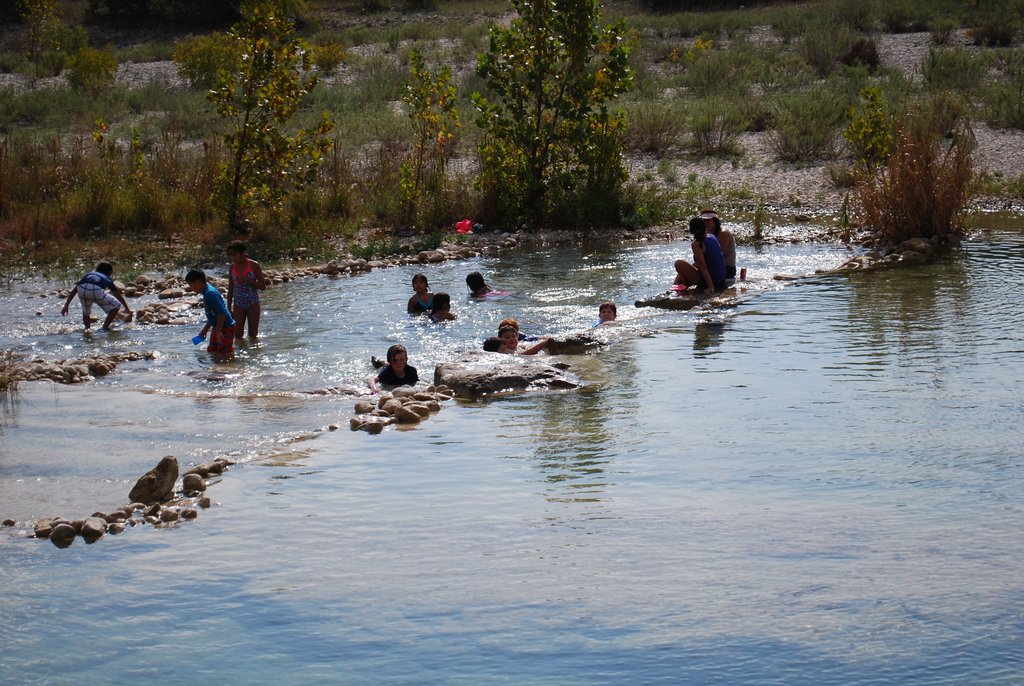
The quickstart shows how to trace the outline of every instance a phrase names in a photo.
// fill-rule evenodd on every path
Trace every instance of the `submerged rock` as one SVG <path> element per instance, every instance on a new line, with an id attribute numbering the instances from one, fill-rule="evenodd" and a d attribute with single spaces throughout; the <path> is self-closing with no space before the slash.
<path id="1" fill-rule="evenodd" d="M 546 358 L 537 356 L 503 355 L 478 351 L 471 351 L 452 361 L 440 364 L 435 369 L 434 384 L 447 386 L 459 397 L 473 398 L 491 394 L 532 389 L 567 389 L 581 387 L 582 383 L 574 376 L 550 363 Z"/>
<path id="2" fill-rule="evenodd" d="M 183 478 L 182 485 L 183 489 L 186 493 L 191 492 L 201 492 L 206 490 L 206 484 L 204 479 L 200 474 L 194 473 L 188 473 Z"/>

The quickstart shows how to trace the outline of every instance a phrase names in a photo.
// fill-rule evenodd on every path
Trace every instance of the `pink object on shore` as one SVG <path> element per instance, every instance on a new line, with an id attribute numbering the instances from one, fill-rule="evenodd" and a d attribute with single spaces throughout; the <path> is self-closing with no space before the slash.
<path id="1" fill-rule="evenodd" d="M 670 287 L 670 290 L 678 292 L 681 292 L 687 290 L 687 286 L 682 284 L 675 284 Z"/>
<path id="2" fill-rule="evenodd" d="M 473 229 L 473 225 L 471 220 L 467 218 L 455 223 L 455 229 L 457 233 L 462 234 L 470 233 Z"/>

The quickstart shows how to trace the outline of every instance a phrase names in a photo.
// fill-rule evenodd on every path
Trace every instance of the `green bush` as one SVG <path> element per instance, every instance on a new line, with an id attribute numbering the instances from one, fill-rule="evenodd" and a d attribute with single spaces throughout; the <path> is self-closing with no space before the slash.
<path id="1" fill-rule="evenodd" d="M 730 101 L 720 98 L 705 98 L 697 102 L 689 112 L 688 122 L 695 152 L 703 156 L 722 156 L 735 155 L 740 152 L 737 143 L 738 136 L 748 127 L 749 122 L 742 108 Z"/>
<path id="2" fill-rule="evenodd" d="M 842 55 L 840 59 L 843 64 L 847 66 L 861 66 L 866 67 L 869 72 L 875 72 L 878 68 L 880 64 L 880 58 L 876 44 L 874 40 L 867 38 L 856 38 L 851 44 L 847 51 Z"/>
<path id="3" fill-rule="evenodd" d="M 954 19 L 950 17 L 935 17 L 929 24 L 929 31 L 931 35 L 931 40 L 934 45 L 947 45 L 950 41 L 954 32 L 959 26 L 958 22 Z"/>
<path id="4" fill-rule="evenodd" d="M 980 45 L 998 47 L 1007 47 L 1013 44 L 1016 36 L 1020 29 L 1020 15 L 1011 8 L 1006 8 L 1001 11 L 988 13 L 982 20 L 979 25 L 970 29 L 968 33 L 975 45 Z"/>
<path id="5" fill-rule="evenodd" d="M 845 26 L 832 24 L 810 28 L 803 36 L 797 46 L 797 52 L 815 72 L 821 78 L 827 77 L 834 71 L 837 63 L 841 57 L 849 52 L 854 40 L 851 30 Z"/>
<path id="6" fill-rule="evenodd" d="M 928 88 L 934 90 L 951 90 L 966 93 L 976 92 L 980 87 L 988 70 L 988 64 L 984 58 L 959 49 L 952 50 L 931 48 L 928 54 L 922 62 L 921 69 L 924 81 Z"/>
<path id="7" fill-rule="evenodd" d="M 817 88 L 809 91 L 781 96 L 775 104 L 773 129 L 769 133 L 770 144 L 780 160 L 790 162 L 807 161 L 833 158 L 836 154 L 837 130 L 843 119 L 845 106 L 844 99 L 834 92 L 824 88 Z"/>
<path id="8" fill-rule="evenodd" d="M 312 47 L 314 63 L 321 74 L 331 74 L 342 63 L 346 60 L 346 55 L 343 46 L 337 43 L 326 43 L 328 44 L 315 45 Z"/>
<path id="9" fill-rule="evenodd" d="M 985 107 L 984 114 L 986 121 L 996 127 L 1020 129 L 1024 131 L 1024 77 L 1020 76 L 1016 78 L 990 86 L 985 94 Z"/>
<path id="10" fill-rule="evenodd" d="M 748 93 L 751 80 L 751 70 L 749 61 L 742 51 L 731 49 L 729 50 L 712 50 L 699 54 L 687 66 L 683 79 L 683 83 L 693 95 L 704 97 L 725 92 L 737 94 Z"/>
<path id="11" fill-rule="evenodd" d="M 101 50 L 90 48 L 83 48 L 69 61 L 67 78 L 73 89 L 77 91 L 96 92 L 112 84 L 117 72 L 118 64 L 114 49 L 110 46 Z"/>
<path id="12" fill-rule="evenodd" d="M 233 72 L 237 70 L 239 59 L 230 36 L 220 33 L 214 33 L 209 35 L 188 39 L 180 42 L 174 51 L 173 58 L 182 76 L 196 89 L 209 90 L 217 81 L 217 74 L 223 71 Z"/>
<path id="13" fill-rule="evenodd" d="M 854 158 L 857 170 L 871 172 L 879 165 L 885 162 L 891 153 L 895 138 L 895 120 L 886 110 L 883 102 L 881 89 L 875 85 L 863 89 L 860 94 L 861 100 L 859 106 L 850 110 L 849 121 L 844 132 L 844 137 Z"/>
<path id="14" fill-rule="evenodd" d="M 666 154 L 678 146 L 684 129 L 684 123 L 680 104 L 673 102 L 649 101 L 630 104 L 626 109 L 626 132 L 624 138 L 624 146 L 632 152 Z"/>

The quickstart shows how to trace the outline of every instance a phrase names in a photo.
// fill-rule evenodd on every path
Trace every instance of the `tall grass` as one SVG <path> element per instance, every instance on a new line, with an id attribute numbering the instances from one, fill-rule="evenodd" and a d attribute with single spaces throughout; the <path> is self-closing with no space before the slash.
<path id="1" fill-rule="evenodd" d="M 888 162 L 858 188 L 855 194 L 856 208 L 864 224 L 881 233 L 885 240 L 895 245 L 912 238 L 936 238 L 953 244 L 963 236 L 963 214 L 976 188 L 971 158 L 973 136 L 969 128 L 962 129 L 949 143 L 923 128 L 909 123 L 898 132 L 895 149 Z"/>
<path id="2" fill-rule="evenodd" d="M 769 134 L 769 139 L 773 149 L 780 160 L 790 162 L 830 159 L 836 157 L 838 146 L 838 129 L 843 120 L 847 103 L 842 96 L 827 88 L 819 87 L 804 92 L 784 95 L 778 98 L 774 110 L 773 127 Z"/>

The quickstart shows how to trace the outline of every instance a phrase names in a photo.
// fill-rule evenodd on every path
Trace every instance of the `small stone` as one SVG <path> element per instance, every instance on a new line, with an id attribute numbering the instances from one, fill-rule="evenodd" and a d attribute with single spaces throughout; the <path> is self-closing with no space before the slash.
<path id="1" fill-rule="evenodd" d="M 143 514 L 145 517 L 154 516 L 158 515 L 161 509 L 160 503 L 154 503 L 143 510 Z"/>
<path id="2" fill-rule="evenodd" d="M 363 420 L 357 417 L 352 417 L 350 420 L 350 429 L 353 431 L 359 430 L 365 422 Z"/>
<path id="3" fill-rule="evenodd" d="M 365 401 L 360 401 L 355 403 L 354 410 L 355 414 L 369 414 L 375 407 L 372 403 Z"/>
<path id="4" fill-rule="evenodd" d="M 397 421 L 401 423 L 417 423 L 421 420 L 421 416 L 415 411 L 409 407 L 403 406 L 399 408 L 395 414 Z"/>
<path id="5" fill-rule="evenodd" d="M 150 515 L 149 516 L 145 516 L 145 521 L 151 524 L 156 524 L 160 522 L 160 518 L 156 516 Z"/>
<path id="6" fill-rule="evenodd" d="M 335 424 L 331 423 L 333 424 L 328 425 L 328 430 L 331 431 L 336 431 L 339 429 L 339 425 Z"/>
<path id="7" fill-rule="evenodd" d="M 160 511 L 160 520 L 164 522 L 173 522 L 179 520 L 179 515 L 178 511 L 173 508 L 166 508 Z"/>
<path id="8" fill-rule="evenodd" d="M 5 519 L 2 523 L 3 528 L 4 527 L 11 527 L 15 526 L 16 522 L 15 520 L 11 519 Z"/>
<path id="9" fill-rule="evenodd" d="M 416 402 L 418 403 L 410 403 L 402 408 L 411 410 L 417 414 L 421 418 L 425 418 L 429 416 L 430 410 L 428 406 L 424 404 Z"/>
<path id="10" fill-rule="evenodd" d="M 384 428 L 384 422 L 367 422 L 363 427 L 368 433 L 373 434 L 378 434 L 382 432 Z"/>
<path id="11" fill-rule="evenodd" d="M 37 538 L 48 538 L 51 534 L 52 530 L 55 526 L 55 522 L 53 518 L 39 519 L 34 526 L 34 533 Z"/>
<path id="12" fill-rule="evenodd" d="M 121 510 L 117 510 L 105 516 L 107 523 L 121 522 L 127 519 L 127 514 Z"/>
<path id="13" fill-rule="evenodd" d="M 407 386 L 400 386 L 393 389 L 392 394 L 394 398 L 402 398 L 406 397 L 415 396 L 418 391 L 415 388 Z"/>
<path id="14" fill-rule="evenodd" d="M 182 482 L 184 491 L 189 492 L 200 492 L 205 491 L 206 487 L 205 480 L 199 474 L 191 473 L 185 475 Z"/>
<path id="15" fill-rule="evenodd" d="M 49 537 L 52 542 L 59 547 L 65 547 L 71 543 L 77 534 L 73 526 L 63 522 L 53 527 Z"/>
<path id="16" fill-rule="evenodd" d="M 89 517 L 84 522 L 81 531 L 81 535 L 87 539 L 95 539 L 101 537 L 107 530 L 107 521 L 98 517 Z"/>
<path id="17" fill-rule="evenodd" d="M 122 533 L 125 529 L 125 524 L 122 522 L 114 522 L 109 525 L 108 529 L 108 533 L 115 535 Z"/>
<path id="18" fill-rule="evenodd" d="M 85 521 L 84 519 L 79 519 L 75 520 L 72 520 L 69 522 L 77 534 L 82 532 L 81 531 Z"/>
<path id="19" fill-rule="evenodd" d="M 200 498 L 198 502 L 199 507 L 206 509 L 211 507 L 212 503 L 211 499 L 207 496 L 203 496 L 205 497 Z"/>
<path id="20" fill-rule="evenodd" d="M 440 403 L 435 400 L 428 400 L 425 404 L 432 413 L 441 411 L 441 407 Z"/>
<path id="21" fill-rule="evenodd" d="M 198 515 L 197 511 L 193 508 L 184 508 L 181 513 L 181 518 L 187 520 L 191 520 L 196 519 Z"/>
<path id="22" fill-rule="evenodd" d="M 397 397 L 390 400 L 383 405 L 380 409 L 390 415 L 394 415 L 403 405 L 402 401 Z"/>

